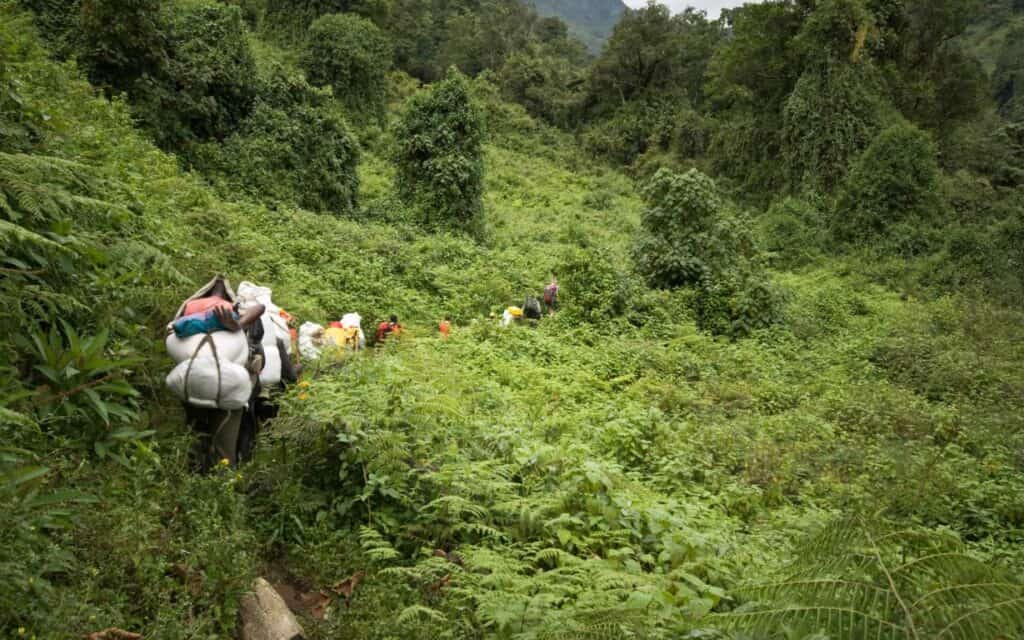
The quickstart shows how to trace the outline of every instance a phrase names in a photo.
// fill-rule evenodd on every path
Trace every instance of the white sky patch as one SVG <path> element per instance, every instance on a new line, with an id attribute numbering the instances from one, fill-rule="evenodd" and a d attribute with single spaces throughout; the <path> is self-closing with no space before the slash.
<path id="1" fill-rule="evenodd" d="M 666 4 L 675 13 L 680 12 L 687 6 L 692 6 L 706 11 L 709 19 L 717 19 L 721 10 L 725 8 L 731 8 L 745 4 L 751 0 L 658 0 L 662 4 Z M 633 8 L 641 7 L 647 5 L 647 0 L 624 0 L 625 4 Z"/>

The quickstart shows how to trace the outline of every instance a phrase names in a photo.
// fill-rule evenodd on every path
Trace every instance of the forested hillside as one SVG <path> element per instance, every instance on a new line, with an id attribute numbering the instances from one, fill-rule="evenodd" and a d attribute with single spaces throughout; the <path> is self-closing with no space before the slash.
<path id="1" fill-rule="evenodd" d="M 1000 639 L 1024 637 L 1024 131 L 1018 2 L 959 0 L 771 0 L 727 12 L 721 21 L 653 6 L 624 13 L 596 58 L 565 22 L 514 0 L 0 0 L 0 637 L 175 640 L 238 637 L 239 601 L 262 575 L 284 595 L 311 638 L 540 638 Z M 164 383 L 174 364 L 163 339 L 180 303 L 217 273 L 266 286 L 296 321 L 326 324 L 358 311 L 368 330 L 396 314 L 405 328 L 364 349 L 303 356 L 300 380 L 273 394 L 279 413 L 262 421 L 252 460 L 197 473 L 185 409 Z M 560 287 L 558 312 L 518 323 L 511 312 L 556 276 Z"/>
<path id="2" fill-rule="evenodd" d="M 615 25 L 627 8 L 621 0 L 533 0 L 532 4 L 540 15 L 560 17 L 568 23 L 571 31 L 582 39 L 592 51 L 598 52 L 611 33 Z"/>

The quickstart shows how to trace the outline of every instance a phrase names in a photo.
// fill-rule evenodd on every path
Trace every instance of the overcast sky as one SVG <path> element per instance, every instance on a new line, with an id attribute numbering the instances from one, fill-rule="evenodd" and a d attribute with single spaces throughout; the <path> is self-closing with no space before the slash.
<path id="1" fill-rule="evenodd" d="M 675 12 L 681 11 L 687 6 L 692 6 L 706 11 L 710 19 L 716 19 L 721 9 L 725 8 L 729 8 L 745 4 L 746 0 L 658 0 L 663 4 L 667 5 Z M 624 0 L 627 5 L 634 8 L 646 5 L 647 0 Z"/>

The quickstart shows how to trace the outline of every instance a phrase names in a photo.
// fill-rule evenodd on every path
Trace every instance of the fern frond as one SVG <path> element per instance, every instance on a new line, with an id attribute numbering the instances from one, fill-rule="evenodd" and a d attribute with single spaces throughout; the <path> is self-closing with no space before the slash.
<path id="1" fill-rule="evenodd" d="M 482 523 L 474 522 L 469 523 L 462 523 L 455 526 L 454 529 L 457 532 L 468 532 L 481 537 L 497 539 L 502 540 L 506 539 L 506 535 L 498 529 Z"/>
<path id="2" fill-rule="evenodd" d="M 936 638 L 951 638 L 967 640 L 975 640 L 983 638 L 1012 637 L 1017 636 L 1024 627 L 1024 597 L 1018 597 L 986 605 L 962 615 L 951 622 L 937 633 Z"/>
<path id="3" fill-rule="evenodd" d="M 1004 582 L 992 582 L 988 583 L 949 585 L 932 590 L 919 597 L 911 606 L 915 610 L 926 612 L 931 609 L 942 607 L 962 606 L 965 599 L 983 598 L 988 599 L 997 599 L 1006 595 L 1007 591 L 1019 593 L 1023 590 L 1021 585 Z M 938 600 L 934 603 L 929 602 L 933 600 Z"/>
<path id="4" fill-rule="evenodd" d="M 448 518 L 456 520 L 461 519 L 467 516 L 476 519 L 485 519 L 488 515 L 487 509 L 460 496 L 456 495 L 444 495 L 430 502 L 423 507 L 423 511 L 444 513 Z"/>
<path id="5" fill-rule="evenodd" d="M 583 560 L 572 554 L 558 548 L 548 547 L 538 552 L 535 556 L 535 562 L 542 563 L 555 567 L 559 567 L 582 564 Z"/>
<path id="6" fill-rule="evenodd" d="M 749 595 L 750 599 L 761 601 L 775 601 L 783 598 L 787 600 L 800 602 L 812 600 L 819 603 L 830 602 L 857 603 L 862 606 L 873 606 L 879 598 L 888 598 L 891 594 L 889 590 L 872 583 L 862 581 L 845 579 L 820 578 L 816 579 L 790 580 L 781 582 L 747 586 L 742 589 L 744 595 Z"/>
<path id="7" fill-rule="evenodd" d="M 421 619 L 426 619 L 435 622 L 445 622 L 447 619 L 444 614 L 432 608 L 417 604 L 411 605 L 403 609 L 399 614 L 396 621 L 400 625 L 405 625 Z"/>
<path id="8" fill-rule="evenodd" d="M 890 638 L 894 640 L 912 637 L 909 629 L 905 626 L 897 624 L 876 615 L 847 607 L 794 606 L 771 609 L 713 614 L 716 619 L 724 621 L 728 628 L 739 629 L 742 622 L 744 630 L 752 630 L 764 633 L 786 626 L 808 627 L 816 631 L 826 631 L 848 639 L 862 638 L 866 640 L 874 638 Z"/>
<path id="9" fill-rule="evenodd" d="M 371 527 L 361 526 L 359 532 L 359 536 L 360 544 L 369 558 L 377 562 L 382 562 L 394 559 L 400 557 L 399 552 L 393 548 L 391 544 L 381 536 L 381 534 Z"/>
<path id="10" fill-rule="evenodd" d="M 3 220 L 0 220 L 0 235 L 9 241 L 11 240 L 33 245 L 42 248 L 67 253 L 71 253 L 70 249 L 65 246 L 29 229 L 20 225 Z"/>

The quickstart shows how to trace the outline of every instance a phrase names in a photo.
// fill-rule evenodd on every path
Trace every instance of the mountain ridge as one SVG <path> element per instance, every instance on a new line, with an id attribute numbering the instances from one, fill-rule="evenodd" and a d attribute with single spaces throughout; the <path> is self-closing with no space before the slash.
<path id="1" fill-rule="evenodd" d="M 598 52 L 611 34 L 620 17 L 629 8 L 620 0 L 522 0 L 525 4 L 532 5 L 540 15 L 559 17 L 566 21 L 573 33 L 584 41 L 592 52 Z"/>

